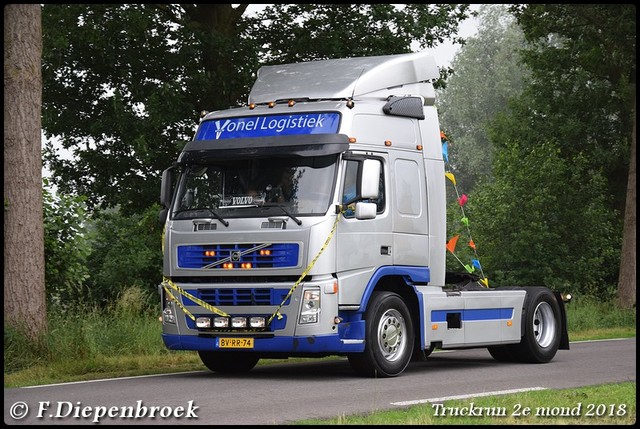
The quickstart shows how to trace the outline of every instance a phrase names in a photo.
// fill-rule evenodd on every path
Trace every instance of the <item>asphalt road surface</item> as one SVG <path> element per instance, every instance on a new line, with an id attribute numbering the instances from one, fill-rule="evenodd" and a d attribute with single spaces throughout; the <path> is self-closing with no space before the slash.
<path id="1" fill-rule="evenodd" d="M 571 350 L 560 350 L 549 364 L 523 364 L 501 363 L 494 361 L 486 349 L 434 352 L 426 362 L 413 362 L 399 377 L 382 379 L 362 378 L 355 375 L 346 359 L 325 360 L 257 366 L 249 373 L 232 376 L 203 371 L 21 388 L 4 389 L 4 423 L 12 425 L 35 424 L 175 424 L 252 425 L 286 424 L 307 418 L 325 418 L 399 408 L 457 395 L 480 395 L 517 389 L 557 389 L 616 382 L 636 381 L 636 338 L 627 339 L 571 343 Z"/>

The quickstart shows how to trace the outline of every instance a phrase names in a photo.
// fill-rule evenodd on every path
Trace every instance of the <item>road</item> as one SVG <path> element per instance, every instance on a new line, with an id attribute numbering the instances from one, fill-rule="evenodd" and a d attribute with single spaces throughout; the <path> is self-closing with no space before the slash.
<path id="1" fill-rule="evenodd" d="M 22 388 L 4 389 L 4 422 L 11 425 L 34 424 L 202 424 L 227 425 L 261 425 L 284 424 L 308 418 L 324 418 L 398 408 L 429 399 L 519 389 L 541 388 L 558 389 L 615 382 L 636 381 L 636 338 L 572 343 L 571 350 L 560 350 L 552 362 L 545 364 L 522 364 L 500 363 L 493 360 L 486 349 L 434 352 L 426 362 L 413 362 L 401 376 L 384 379 L 361 378 L 354 375 L 346 359 L 326 360 L 258 366 L 248 373 L 234 376 L 217 374 L 204 371 Z"/>

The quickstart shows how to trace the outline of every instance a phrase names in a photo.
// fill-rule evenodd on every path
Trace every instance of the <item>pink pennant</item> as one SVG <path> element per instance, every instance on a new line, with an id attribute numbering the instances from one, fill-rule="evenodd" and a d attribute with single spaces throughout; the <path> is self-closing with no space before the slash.
<path id="1" fill-rule="evenodd" d="M 467 198 L 466 194 L 462 194 L 458 199 L 458 201 L 461 207 L 465 205 L 468 200 L 468 196 Z"/>

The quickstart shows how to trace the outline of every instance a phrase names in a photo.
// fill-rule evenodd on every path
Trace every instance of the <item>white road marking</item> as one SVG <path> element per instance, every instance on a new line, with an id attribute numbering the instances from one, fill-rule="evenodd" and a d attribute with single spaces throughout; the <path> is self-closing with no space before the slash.
<path id="1" fill-rule="evenodd" d="M 420 404 L 426 403 L 443 402 L 449 400 L 454 400 L 488 396 L 500 395 L 518 393 L 532 391 L 546 390 L 548 388 L 540 387 L 533 387 L 529 388 L 523 388 L 489 392 L 485 392 L 470 394 L 459 395 L 436 398 L 412 400 L 410 401 L 392 402 L 391 405 L 404 406 Z"/>

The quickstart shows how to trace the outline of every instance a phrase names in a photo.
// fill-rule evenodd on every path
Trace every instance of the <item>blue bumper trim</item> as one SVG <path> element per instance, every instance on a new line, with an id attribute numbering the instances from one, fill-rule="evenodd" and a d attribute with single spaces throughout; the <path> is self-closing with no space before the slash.
<path id="1" fill-rule="evenodd" d="M 327 335 L 325 336 L 291 337 L 255 338 L 254 343 L 254 348 L 250 350 L 242 350 L 249 352 L 272 352 L 295 353 L 343 353 L 364 352 L 364 342 L 352 344 L 346 344 L 342 342 L 338 335 Z M 162 338 L 166 347 L 172 350 L 198 350 L 221 351 L 237 351 L 240 349 L 220 349 L 218 346 L 218 338 L 193 336 L 163 334 Z"/>

